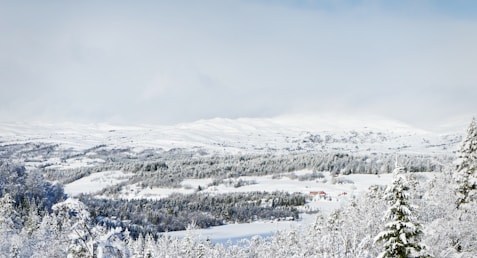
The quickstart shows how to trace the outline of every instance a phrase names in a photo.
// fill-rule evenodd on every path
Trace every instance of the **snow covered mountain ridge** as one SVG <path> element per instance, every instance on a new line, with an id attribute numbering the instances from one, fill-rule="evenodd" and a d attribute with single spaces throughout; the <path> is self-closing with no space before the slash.
<path id="1" fill-rule="evenodd" d="M 464 127 L 459 132 L 437 133 L 414 128 L 401 123 L 385 120 L 368 120 L 357 118 L 349 118 L 345 120 L 330 116 L 299 116 L 295 115 L 272 118 L 248 118 L 230 119 L 218 118 L 168 126 L 143 125 L 131 126 L 121 126 L 106 124 L 82 124 L 66 123 L 56 124 L 0 123 L 0 146 L 15 144 L 36 143 L 56 144 L 65 149 L 86 150 L 98 146 L 109 149 L 130 148 L 134 153 L 152 149 L 167 151 L 173 149 L 200 150 L 212 154 L 256 153 L 302 151 L 366 153 L 392 153 L 397 152 L 408 153 L 441 154 L 451 153 L 456 150 L 465 131 Z"/>

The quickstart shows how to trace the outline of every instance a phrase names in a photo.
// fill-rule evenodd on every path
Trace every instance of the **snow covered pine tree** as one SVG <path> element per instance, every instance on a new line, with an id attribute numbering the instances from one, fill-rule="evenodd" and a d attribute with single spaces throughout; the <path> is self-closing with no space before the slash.
<path id="1" fill-rule="evenodd" d="M 394 179 L 391 185 L 386 190 L 385 199 L 390 205 L 384 216 L 384 220 L 389 222 L 384 227 L 384 231 L 380 232 L 375 238 L 375 242 L 383 242 L 384 251 L 378 256 L 381 257 L 405 258 L 408 257 L 424 257 L 418 253 L 425 247 L 419 242 L 422 232 L 419 223 L 416 222 L 412 214 L 413 209 L 409 201 L 409 196 L 408 192 L 410 188 L 406 179 L 403 168 L 396 166 L 394 172 Z"/>
<path id="2" fill-rule="evenodd" d="M 458 189 L 457 208 L 459 209 L 463 208 L 461 206 L 472 202 L 477 200 L 477 178 L 476 174 L 477 164 L 477 123 L 475 117 L 474 117 L 467 131 L 467 135 L 461 147 L 459 158 L 458 162 L 459 162 L 455 176 L 456 181 L 458 185 Z"/>

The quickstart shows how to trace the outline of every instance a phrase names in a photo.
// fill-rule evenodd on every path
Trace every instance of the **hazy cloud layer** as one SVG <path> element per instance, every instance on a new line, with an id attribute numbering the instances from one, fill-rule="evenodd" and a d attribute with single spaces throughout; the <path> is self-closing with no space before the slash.
<path id="1" fill-rule="evenodd" d="M 391 1 L 348 1 L 150 1 L 130 2 L 126 1 L 26 2 L 0 2 L 0 120 L 45 120 L 102 121 L 129 123 L 137 122 L 166 124 L 216 117 L 249 117 L 272 116 L 294 112 L 374 114 L 423 126 L 431 126 L 448 119 L 475 114 L 477 109 L 477 75 L 474 62 L 477 58 L 477 6 L 471 1 Z"/>

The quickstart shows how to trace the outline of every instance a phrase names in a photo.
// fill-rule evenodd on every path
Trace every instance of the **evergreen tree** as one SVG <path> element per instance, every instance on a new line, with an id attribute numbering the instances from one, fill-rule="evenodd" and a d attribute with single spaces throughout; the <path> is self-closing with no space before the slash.
<path id="1" fill-rule="evenodd" d="M 460 209 L 463 204 L 467 204 L 477 200 L 477 177 L 476 173 L 477 167 L 477 123 L 475 117 L 474 117 L 467 131 L 467 135 L 461 147 L 460 152 L 459 159 L 459 163 L 456 174 L 456 180 L 458 184 L 457 195 L 458 195 L 457 202 L 457 208 Z"/>
<path id="2" fill-rule="evenodd" d="M 65 235 L 70 232 L 65 232 L 61 231 L 60 227 L 59 220 L 54 214 L 46 214 L 42 219 L 39 226 L 38 230 L 34 231 L 30 238 L 36 239 L 36 240 L 32 249 L 32 258 L 57 257 L 66 257 L 69 245 L 65 243 L 65 239 L 69 239 L 68 235 Z"/>
<path id="3" fill-rule="evenodd" d="M 18 249 L 18 235 L 20 231 L 21 227 L 21 220 L 20 216 L 14 207 L 15 203 L 13 199 L 10 194 L 6 193 L 0 199 L 0 236 L 3 241 L 0 241 L 0 254 L 8 254 L 8 257 L 18 257 L 19 250 Z"/>
<path id="4" fill-rule="evenodd" d="M 58 220 L 58 224 L 60 225 L 60 231 L 66 232 L 70 240 L 70 244 L 68 248 L 69 256 L 76 257 L 95 257 L 95 253 L 97 244 L 98 236 L 91 223 L 91 218 L 86 206 L 81 202 L 75 199 L 70 198 L 62 202 L 55 204 L 52 208 Z"/>
<path id="5" fill-rule="evenodd" d="M 394 173 L 394 179 L 391 185 L 386 190 L 385 199 L 389 202 L 390 206 L 386 212 L 384 218 L 387 223 L 384 228 L 386 228 L 375 237 L 375 242 L 383 242 L 383 246 L 384 250 L 379 257 L 396 257 L 403 258 L 412 256 L 418 256 L 418 254 L 423 248 L 419 241 L 422 234 L 419 223 L 415 219 L 413 216 L 413 209 L 410 203 L 408 190 L 410 190 L 407 180 L 404 174 L 404 170 L 396 166 Z"/>
<path id="6" fill-rule="evenodd" d="M 21 224 L 21 220 L 20 216 L 14 206 L 15 202 L 10 194 L 6 193 L 0 198 L 0 234 L 6 237 L 9 234 L 14 233 L 18 233 L 22 226 Z"/>

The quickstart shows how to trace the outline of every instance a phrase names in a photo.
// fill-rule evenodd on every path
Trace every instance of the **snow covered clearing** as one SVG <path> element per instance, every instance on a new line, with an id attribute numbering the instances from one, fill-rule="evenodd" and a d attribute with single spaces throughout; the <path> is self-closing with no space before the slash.
<path id="1" fill-rule="evenodd" d="M 75 181 L 64 186 L 65 192 L 67 194 L 70 196 L 74 196 L 78 195 L 82 193 L 95 193 L 100 191 L 109 186 L 115 185 L 126 180 L 134 174 L 127 174 L 120 171 L 104 171 L 102 172 L 94 173 L 90 175 Z"/>
<path id="2" fill-rule="evenodd" d="M 203 229 L 194 229 L 164 233 L 164 235 L 181 238 L 188 236 L 198 240 L 209 240 L 213 243 L 232 244 L 239 244 L 240 240 L 259 236 L 263 238 L 269 237 L 273 235 L 278 231 L 284 230 L 295 229 L 298 227 L 311 224 L 314 220 L 315 216 L 313 215 L 303 214 L 301 221 L 260 221 L 249 223 L 235 224 L 231 224 Z"/>

